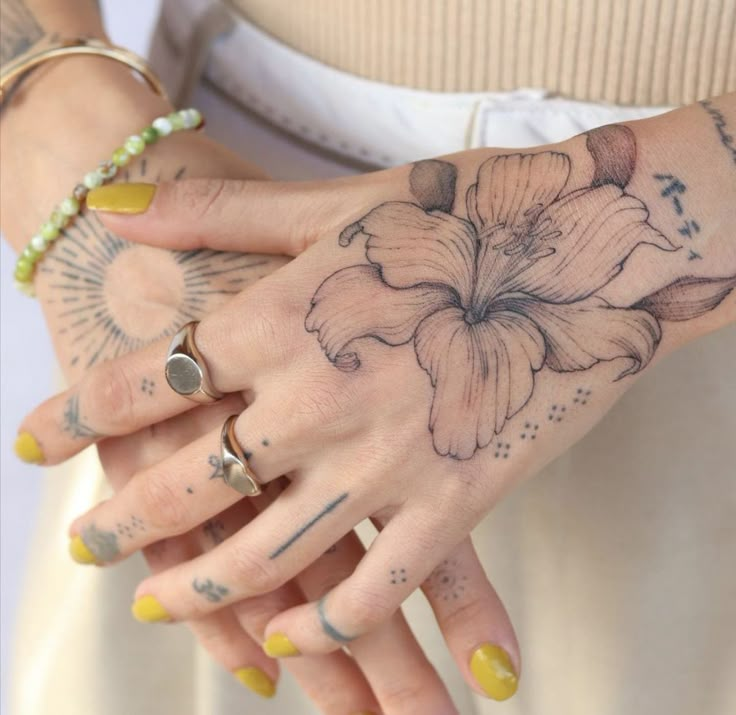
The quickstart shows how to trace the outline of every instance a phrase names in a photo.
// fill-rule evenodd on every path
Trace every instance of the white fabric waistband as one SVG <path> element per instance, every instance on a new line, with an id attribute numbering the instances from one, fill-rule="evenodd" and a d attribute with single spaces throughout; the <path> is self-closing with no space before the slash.
<path id="1" fill-rule="evenodd" d="M 602 124 L 643 118 L 667 111 L 669 107 L 628 107 L 572 101 L 550 96 L 544 89 L 525 89 L 501 93 L 446 93 L 422 91 L 371 81 L 331 68 L 285 46 L 228 9 L 222 0 L 163 0 L 162 30 L 180 56 L 181 84 L 192 85 L 192 73 L 203 70 L 208 80 L 250 110 L 299 139 L 365 163 L 384 167 L 481 146 L 522 147 L 557 142 Z"/>

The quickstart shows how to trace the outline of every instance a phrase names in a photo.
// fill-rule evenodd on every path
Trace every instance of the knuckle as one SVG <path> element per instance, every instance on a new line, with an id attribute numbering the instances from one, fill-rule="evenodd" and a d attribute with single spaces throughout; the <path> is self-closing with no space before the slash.
<path id="1" fill-rule="evenodd" d="M 280 574 L 274 566 L 274 562 L 263 558 L 257 554 L 251 545 L 247 543 L 236 542 L 232 547 L 229 560 L 237 579 L 244 584 L 250 594 L 255 595 L 266 593 L 279 587 L 283 582 Z"/>
<path id="2" fill-rule="evenodd" d="M 98 367 L 90 376 L 85 396 L 86 412 L 91 413 L 81 416 L 87 419 L 93 419 L 100 422 L 99 427 L 103 432 L 110 434 L 118 434 L 126 432 L 134 422 L 134 392 L 126 371 L 114 366 L 110 363 L 105 363 Z"/>
<path id="3" fill-rule="evenodd" d="M 265 639 L 266 626 L 275 616 L 289 608 L 292 604 L 282 589 L 277 591 L 250 598 L 235 605 L 235 611 L 239 621 L 251 637 L 260 642 Z"/>
<path id="4" fill-rule="evenodd" d="M 232 183 L 222 178 L 198 178 L 176 182 L 172 182 L 167 185 L 167 194 L 165 198 L 169 208 L 181 212 L 182 208 L 187 209 L 191 212 L 191 218 L 195 220 L 202 220 L 218 214 L 223 201 L 232 196 L 234 187 Z"/>
<path id="5" fill-rule="evenodd" d="M 340 620 L 348 624 L 348 629 L 357 633 L 364 633 L 369 631 L 381 624 L 388 618 L 395 607 L 391 605 L 385 595 L 373 590 L 361 588 L 352 588 L 349 597 L 343 599 L 340 609 L 341 613 Z"/>
<path id="6" fill-rule="evenodd" d="M 139 504 L 145 520 L 156 530 L 169 534 L 181 533 L 186 530 L 188 511 L 184 502 L 170 482 L 167 474 L 156 471 L 148 470 L 140 475 L 136 480 L 138 493 L 136 503 Z"/>
<path id="7" fill-rule="evenodd" d="M 415 712 L 418 704 L 427 701 L 426 678 L 395 678 L 382 683 L 380 691 L 381 702 L 386 712 Z"/>

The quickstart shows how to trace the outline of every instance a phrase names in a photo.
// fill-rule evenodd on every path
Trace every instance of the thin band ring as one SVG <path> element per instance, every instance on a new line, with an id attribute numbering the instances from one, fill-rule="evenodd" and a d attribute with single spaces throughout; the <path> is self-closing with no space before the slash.
<path id="1" fill-rule="evenodd" d="M 221 458 L 224 480 L 229 486 L 245 496 L 255 496 L 261 493 L 261 484 L 253 471 L 250 467 L 241 447 L 238 442 L 234 430 L 238 415 L 231 415 L 224 424 L 221 435 Z"/>
<path id="2" fill-rule="evenodd" d="M 195 341 L 195 332 L 199 321 L 192 321 L 181 328 L 172 339 L 168 351 L 165 370 L 166 379 L 170 387 L 177 393 L 195 402 L 205 404 L 211 403 L 221 399 L 224 395 L 214 388 L 210 379 L 206 362 L 197 347 Z"/>

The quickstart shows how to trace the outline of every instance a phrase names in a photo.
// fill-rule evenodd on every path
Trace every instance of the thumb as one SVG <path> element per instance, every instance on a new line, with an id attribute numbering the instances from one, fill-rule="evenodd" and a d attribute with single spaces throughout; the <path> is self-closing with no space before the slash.
<path id="1" fill-rule="evenodd" d="M 345 207 L 350 205 L 348 194 L 357 184 L 346 179 L 320 182 L 284 182 L 212 178 L 202 179 L 197 178 L 153 184 L 149 183 L 129 183 L 111 184 L 91 190 L 86 197 L 87 209 L 99 213 L 99 217 L 107 228 L 129 240 L 163 248 L 182 250 L 205 248 L 228 251 L 297 255 L 321 238 L 330 229 L 344 221 Z"/>

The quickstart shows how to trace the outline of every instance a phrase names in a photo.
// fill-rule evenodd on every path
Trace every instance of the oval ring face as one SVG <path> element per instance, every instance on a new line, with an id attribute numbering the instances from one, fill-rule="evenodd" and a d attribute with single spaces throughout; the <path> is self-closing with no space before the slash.
<path id="1" fill-rule="evenodd" d="M 191 357 L 182 353 L 177 353 L 170 356 L 167 361 L 165 373 L 168 384 L 177 393 L 183 395 L 190 395 L 200 390 L 202 387 L 203 376 L 200 367 L 195 360 Z"/>
<path id="2" fill-rule="evenodd" d="M 166 360 L 165 375 L 168 385 L 177 393 L 199 403 L 212 403 L 222 398 L 223 394 L 216 390 L 212 385 L 208 375 L 206 362 L 197 348 L 194 337 L 198 321 L 193 321 L 183 326 L 173 337 L 169 346 Z"/>

